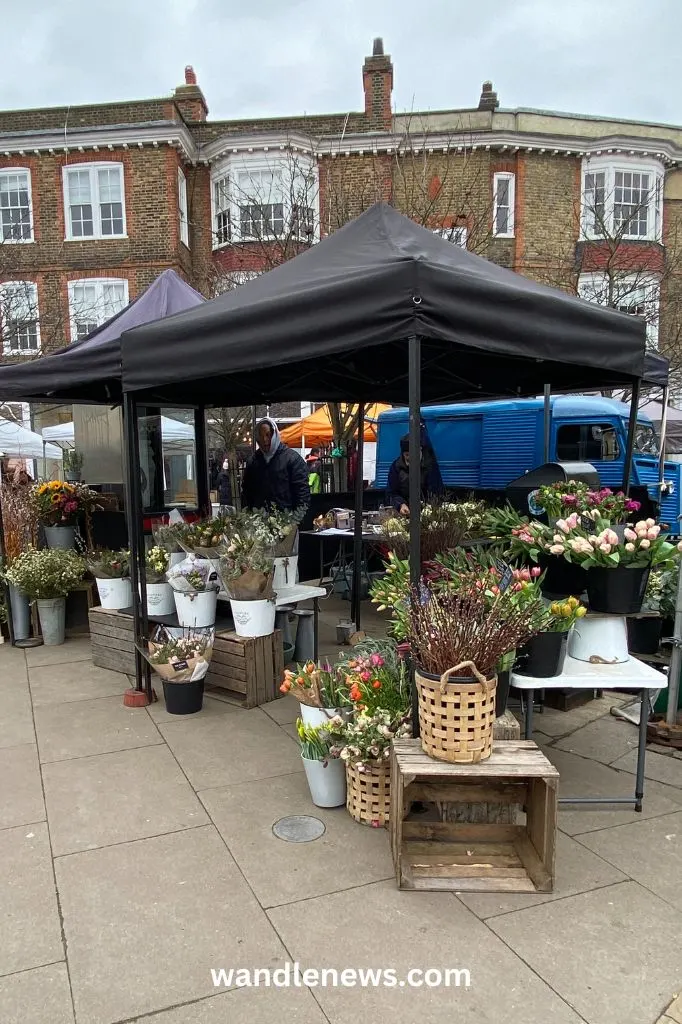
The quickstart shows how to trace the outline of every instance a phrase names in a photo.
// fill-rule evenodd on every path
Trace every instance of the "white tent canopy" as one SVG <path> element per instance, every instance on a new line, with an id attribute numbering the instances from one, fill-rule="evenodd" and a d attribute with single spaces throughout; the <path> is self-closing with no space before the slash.
<path id="1" fill-rule="evenodd" d="M 194 427 L 169 417 L 161 416 L 161 428 L 164 447 L 176 447 L 182 450 L 187 448 L 187 442 L 194 443 Z M 68 447 L 74 447 L 74 422 L 67 422 L 43 428 L 42 433 L 43 439 Z"/>
<path id="2" fill-rule="evenodd" d="M 4 419 L 0 419 L 0 454 L 5 457 L 42 459 L 42 458 L 62 460 L 62 450 L 54 444 L 43 444 L 43 437 L 21 425 Z"/>

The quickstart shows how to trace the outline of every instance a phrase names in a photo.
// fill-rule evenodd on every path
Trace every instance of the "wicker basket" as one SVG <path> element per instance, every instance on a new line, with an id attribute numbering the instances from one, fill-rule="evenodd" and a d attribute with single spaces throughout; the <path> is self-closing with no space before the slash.
<path id="1" fill-rule="evenodd" d="M 495 715 L 496 677 L 486 680 L 473 663 L 468 661 L 451 668 L 439 678 L 415 672 L 415 683 L 418 695 L 421 745 L 425 753 L 438 760 L 459 763 L 476 763 L 491 756 Z M 464 668 L 470 668 L 472 676 L 449 681 L 449 677 Z"/>
<path id="2" fill-rule="evenodd" d="M 360 772 L 355 765 L 346 763 L 347 796 L 346 807 L 352 818 L 359 823 L 379 827 L 385 827 L 389 821 L 390 795 L 390 763 L 386 761 L 377 763 Z"/>

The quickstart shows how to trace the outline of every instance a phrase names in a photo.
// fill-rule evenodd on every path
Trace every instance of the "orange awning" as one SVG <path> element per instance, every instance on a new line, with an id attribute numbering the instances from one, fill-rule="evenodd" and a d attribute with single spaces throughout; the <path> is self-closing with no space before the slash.
<path id="1" fill-rule="evenodd" d="M 328 444 L 333 441 L 332 427 L 327 404 L 310 415 L 288 426 L 281 431 L 281 439 L 290 447 L 297 448 Z M 367 422 L 367 418 L 375 420 L 382 411 L 389 409 L 390 405 L 377 403 L 366 407 L 365 414 L 366 418 L 365 423 L 364 440 L 370 442 L 376 441 L 376 424 Z"/>

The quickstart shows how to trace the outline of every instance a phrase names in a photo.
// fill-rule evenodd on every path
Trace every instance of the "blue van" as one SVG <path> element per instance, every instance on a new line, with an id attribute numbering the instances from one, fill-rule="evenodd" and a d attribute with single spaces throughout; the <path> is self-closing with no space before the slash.
<path id="1" fill-rule="evenodd" d="M 504 489 L 508 483 L 544 462 L 544 399 L 534 398 L 422 407 L 422 416 L 445 486 L 481 491 Z M 601 397 L 569 395 L 551 397 L 550 461 L 579 461 L 591 463 L 598 471 L 602 485 L 618 490 L 622 484 L 630 407 L 622 402 Z M 658 439 L 650 419 L 640 413 L 636 434 L 631 481 L 632 486 L 646 486 L 651 499 L 659 501 Z M 378 418 L 375 487 L 386 488 L 389 467 L 399 453 L 399 440 L 408 430 L 408 409 L 403 407 L 382 412 Z M 661 518 L 676 523 L 680 512 L 680 463 L 665 462 L 665 481 L 669 486 L 661 504 Z"/>

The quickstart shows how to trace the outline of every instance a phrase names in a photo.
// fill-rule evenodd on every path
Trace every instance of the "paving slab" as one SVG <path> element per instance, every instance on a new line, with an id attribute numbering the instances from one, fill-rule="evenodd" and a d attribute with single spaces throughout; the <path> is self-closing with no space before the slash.
<path id="1" fill-rule="evenodd" d="M 387 831 L 362 826 L 353 821 L 345 808 L 321 809 L 312 804 L 305 776 L 300 774 L 208 790 L 201 794 L 204 804 L 261 904 L 268 907 L 393 877 L 394 873 Z M 327 830 L 319 839 L 309 843 L 293 844 L 277 838 L 272 831 L 273 824 L 284 815 L 313 815 L 325 824 Z"/>
<path id="2" fill-rule="evenodd" d="M 471 987 L 406 987 L 316 987 L 315 995 L 327 1017 L 336 1024 L 355 1024 L 373 1021 L 410 1024 L 421 1021 L 434 1024 L 542 1024 L 579 1024 L 583 1019 L 566 1004 L 472 913 L 448 893 L 400 893 L 392 880 L 272 909 L 268 913 L 293 959 L 303 967 L 334 968 L 340 972 L 344 967 L 395 969 L 398 980 L 406 980 L 409 969 L 470 969 Z"/>
<path id="3" fill-rule="evenodd" d="M 460 900 L 479 917 L 483 919 L 511 912 L 626 880 L 626 875 L 604 859 L 591 853 L 579 842 L 560 832 L 558 836 L 556 862 L 556 883 L 554 892 L 539 894 L 491 893 L 458 893 Z"/>
<path id="4" fill-rule="evenodd" d="M 680 946 L 682 942 L 682 917 L 678 911 L 634 882 L 630 881 L 488 920 L 488 925 L 535 971 L 590 1024 L 653 1024 L 680 980 Z"/>
<path id="5" fill-rule="evenodd" d="M 44 823 L 38 823 L 0 831 L 0 864 L 2 868 L 2 883 L 0 887 L 0 920 L 2 924 L 2 940 L 0 944 L 0 976 L 25 970 L 62 960 L 64 956 L 47 827 Z"/>
<path id="6" fill-rule="evenodd" d="M 5 678 L 3 668 L 0 668 L 2 702 L 0 716 L 0 748 L 5 748 L 28 744 L 35 743 L 35 734 L 30 694 L 27 682 L 22 680 L 10 682 Z"/>
<path id="7" fill-rule="evenodd" d="M 0 749 L 0 829 L 45 820 L 45 811 L 37 752 L 35 742 L 19 746 Z"/>
<path id="8" fill-rule="evenodd" d="M 682 867 L 682 811 L 660 817 L 580 836 L 580 842 L 666 901 L 682 909 L 682 888 L 680 884 L 680 874 Z M 678 980 L 682 981 L 682 969 Z"/>
<path id="9" fill-rule="evenodd" d="M 675 1022 L 675 1024 L 682 1024 L 682 996 L 678 995 L 666 1009 L 666 1015 L 670 1020 Z"/>
<path id="10" fill-rule="evenodd" d="M 565 737 L 558 739 L 554 745 L 554 749 L 562 749 L 605 764 L 609 764 L 632 751 L 636 754 L 638 742 L 638 731 L 637 726 L 608 714 L 585 725 Z"/>
<path id="11" fill-rule="evenodd" d="M 300 714 L 300 702 L 289 694 L 260 706 L 262 710 L 280 725 L 295 723 Z"/>
<path id="12" fill-rule="evenodd" d="M 91 661 L 91 651 L 90 636 L 67 639 L 63 645 L 49 646 L 43 646 L 25 649 L 26 662 L 29 669 L 45 665 L 54 665 L 71 662 Z"/>
<path id="13" fill-rule="evenodd" d="M 282 967 L 286 953 L 213 825 L 167 835 L 58 858 L 55 863 L 78 1024 L 111 1024 L 215 994 L 211 967 Z"/>
<path id="14" fill-rule="evenodd" d="M 67 971 L 65 963 L 56 963 L 51 965 L 10 975 L 0 978 L 0 1019 L 3 1024 L 74 1024 L 74 1019 Z"/>
<path id="15" fill-rule="evenodd" d="M 208 823 L 208 816 L 167 747 L 159 745 L 62 761 L 44 765 L 43 774 L 53 850 L 55 856 L 171 832 Z"/>
<path id="16" fill-rule="evenodd" d="M 91 700 L 47 705 L 35 709 L 35 722 L 40 758 L 42 763 L 162 743 L 162 738 L 144 708 L 125 708 L 119 696 Z"/>
<path id="17" fill-rule="evenodd" d="M 272 1024 L 276 1021 L 284 1021 L 288 1024 L 328 1024 L 327 1019 L 308 990 L 292 988 L 240 988 L 205 1000 L 137 1019 L 136 1024 Z"/>
<path id="18" fill-rule="evenodd" d="M 160 723 L 159 727 L 163 736 L 196 790 L 279 776 L 302 771 L 300 755 L 295 746 L 275 722 L 259 709 L 203 718 L 195 715 L 180 723 Z"/>
<path id="19" fill-rule="evenodd" d="M 205 694 L 201 711 L 192 716 L 180 716 L 167 713 L 162 689 L 159 694 L 159 699 L 147 707 L 147 711 L 154 722 L 171 724 L 186 721 L 190 717 L 203 719 L 210 716 L 222 715 L 228 713 L 238 713 L 243 709 Z"/>
<path id="20" fill-rule="evenodd" d="M 23 649 L 14 647 L 7 641 L 0 646 L 0 667 L 2 665 L 3 685 L 7 679 L 26 679 L 26 661 L 25 654 Z"/>
<path id="21" fill-rule="evenodd" d="M 81 662 L 70 662 L 29 668 L 29 679 L 31 694 L 34 708 L 55 704 L 112 696 L 121 694 L 130 686 L 126 675 Z"/>
<path id="22" fill-rule="evenodd" d="M 647 751 L 645 763 L 645 777 L 677 788 L 682 788 L 682 761 L 664 754 Z M 620 758 L 613 763 L 613 767 L 626 772 L 636 773 L 636 751 L 635 751 Z"/>
<path id="23" fill-rule="evenodd" d="M 559 808 L 559 828 L 571 836 L 598 829 L 606 828 L 676 811 L 682 806 L 679 790 L 653 782 L 646 782 L 642 813 L 636 813 L 631 805 L 564 805 Z M 634 779 L 632 775 L 553 747 L 545 753 L 560 772 L 559 796 L 629 796 L 634 793 Z"/>

